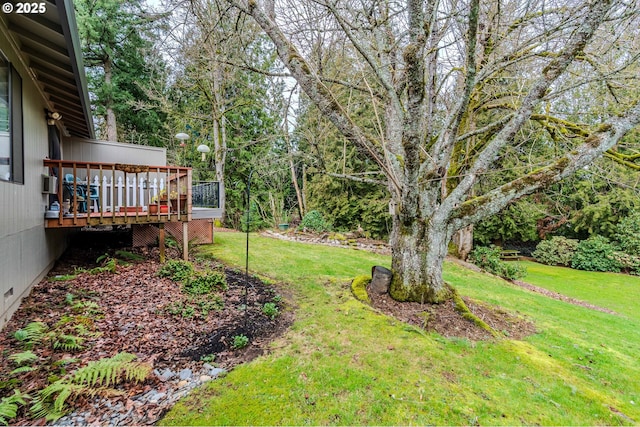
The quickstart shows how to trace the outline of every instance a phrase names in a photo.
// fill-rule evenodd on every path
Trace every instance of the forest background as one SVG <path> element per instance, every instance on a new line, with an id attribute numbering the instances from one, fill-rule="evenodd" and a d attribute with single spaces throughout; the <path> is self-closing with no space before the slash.
<path id="1" fill-rule="evenodd" d="M 349 142 L 304 94 L 277 58 L 272 42 L 252 20 L 228 3 L 200 0 L 148 4 L 139 0 L 75 0 L 75 4 L 96 125 L 100 139 L 166 147 L 170 163 L 194 168 L 194 180 L 219 180 L 225 191 L 224 224 L 237 230 L 245 227 L 245 203 L 247 179 L 252 169 L 251 230 L 299 222 L 312 211 L 318 229 L 359 232 L 368 237 L 387 239 L 392 229 L 389 196 L 378 169 L 363 152 Z M 621 221 L 640 210 L 638 194 L 639 178 L 633 156 L 625 163 L 610 153 L 566 179 L 510 204 L 506 209 L 475 224 L 472 239 L 478 245 L 499 244 L 529 253 L 539 241 L 556 235 L 583 240 L 595 234 L 614 240 Z M 331 78 L 337 95 L 352 115 L 375 128 L 383 121 L 362 82 L 360 60 L 340 43 L 328 42 L 325 34 L 309 32 L 313 65 Z M 526 139 L 513 145 L 476 184 L 478 193 L 519 177 L 526 169 L 558 154 L 562 128 L 539 122 L 530 126 Z M 577 99 L 564 99 L 567 120 L 588 121 L 598 117 L 604 101 L 586 90 L 577 92 Z M 634 154 L 638 131 L 628 134 L 621 147 Z M 203 160 L 195 148 L 202 143 L 211 146 L 212 154 Z M 174 137 L 181 131 L 191 137 L 184 143 Z"/>

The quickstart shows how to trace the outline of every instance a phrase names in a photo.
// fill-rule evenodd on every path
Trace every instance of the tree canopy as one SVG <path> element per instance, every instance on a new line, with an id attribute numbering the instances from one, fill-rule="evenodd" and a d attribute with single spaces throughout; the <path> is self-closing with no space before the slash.
<path id="1" fill-rule="evenodd" d="M 232 4 L 251 16 L 272 40 L 278 55 L 308 97 L 348 141 L 383 172 L 391 199 L 393 266 L 392 296 L 399 300 L 438 301 L 448 298 L 449 291 L 442 278 L 442 262 L 454 232 L 502 210 L 512 201 L 563 180 L 617 146 L 640 121 L 640 108 L 637 97 L 639 41 L 637 8 L 622 1 L 533 2 L 524 0 L 511 2 L 451 1 L 362 2 L 323 0 L 286 2 L 235 0 Z M 510 153 L 544 149 L 552 146 L 554 154 L 523 165 L 516 177 L 487 186 L 486 179 Z M 317 59 L 318 44 L 348 52 L 355 74 L 330 74 Z M 357 115 L 340 94 L 343 87 L 356 88 L 369 96 L 368 100 L 375 112 L 375 126 Z"/>

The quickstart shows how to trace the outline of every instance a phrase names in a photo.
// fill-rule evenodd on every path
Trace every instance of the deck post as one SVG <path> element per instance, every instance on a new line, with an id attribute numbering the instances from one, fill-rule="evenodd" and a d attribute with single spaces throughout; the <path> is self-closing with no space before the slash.
<path id="1" fill-rule="evenodd" d="M 160 259 L 160 263 L 164 263 L 165 261 L 165 230 L 164 223 L 160 222 L 162 223 L 159 223 L 159 241 Z"/>
<path id="2" fill-rule="evenodd" d="M 188 225 L 189 223 L 183 220 L 182 224 L 183 244 L 183 257 L 184 261 L 188 261 L 189 260 L 188 251 Z"/>

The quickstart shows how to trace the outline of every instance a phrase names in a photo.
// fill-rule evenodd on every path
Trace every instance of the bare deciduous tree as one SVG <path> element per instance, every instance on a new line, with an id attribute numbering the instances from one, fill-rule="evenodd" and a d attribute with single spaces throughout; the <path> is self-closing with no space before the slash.
<path id="1" fill-rule="evenodd" d="M 442 265 L 452 238 L 456 232 L 503 209 L 509 202 L 563 179 L 607 152 L 640 122 L 637 85 L 639 45 L 638 9 L 636 3 L 613 0 L 583 1 L 498 1 L 344 0 L 284 1 L 233 0 L 233 4 L 254 18 L 275 45 L 279 56 L 309 98 L 352 144 L 379 166 L 387 179 L 393 222 L 391 239 L 393 278 L 390 295 L 399 300 L 438 302 L 447 299 L 451 293 L 442 276 Z M 333 91 L 336 82 L 351 80 L 347 75 L 329 81 L 314 59 L 314 44 L 338 37 L 358 53 L 354 60 L 374 80 L 375 101 L 383 112 L 383 134 L 371 134 L 340 101 Z M 530 130 L 538 126 L 554 127 L 564 138 L 557 155 L 542 165 L 532 165 L 519 178 L 480 193 L 476 191 L 479 180 L 494 167 L 507 148 L 533 143 Z M 584 115 L 592 106 L 592 100 L 580 97 L 587 93 L 599 93 L 599 115 Z M 550 138 L 535 143 L 558 144 L 557 140 Z M 561 106 L 574 105 L 571 112 Z"/>

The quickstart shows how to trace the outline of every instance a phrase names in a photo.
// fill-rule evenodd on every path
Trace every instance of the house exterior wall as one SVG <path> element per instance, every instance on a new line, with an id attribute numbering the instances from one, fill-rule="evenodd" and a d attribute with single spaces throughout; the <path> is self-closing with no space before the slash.
<path id="1" fill-rule="evenodd" d="M 90 140 L 77 138 L 64 138 L 62 142 L 62 158 L 65 160 L 71 160 L 85 162 L 121 163 L 147 165 L 152 166 L 166 166 L 166 149 L 164 148 L 136 145 L 125 143 Z"/>
<path id="2" fill-rule="evenodd" d="M 0 328 L 5 324 L 12 313 L 17 309 L 22 298 L 28 294 L 32 285 L 38 282 L 47 272 L 66 247 L 67 232 L 58 230 L 44 230 L 44 215 L 48 202 L 47 196 L 41 193 L 41 174 L 46 173 L 42 160 L 48 155 L 48 142 L 44 103 L 39 92 L 7 40 L 0 34 L 0 49 L 22 77 L 22 90 L 24 142 L 24 184 L 0 181 Z M 5 24 L 0 20 L 0 26 Z"/>

